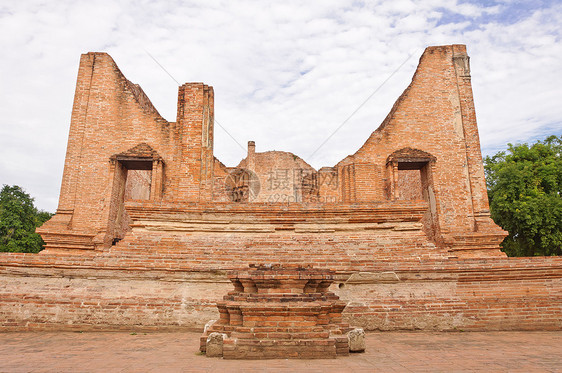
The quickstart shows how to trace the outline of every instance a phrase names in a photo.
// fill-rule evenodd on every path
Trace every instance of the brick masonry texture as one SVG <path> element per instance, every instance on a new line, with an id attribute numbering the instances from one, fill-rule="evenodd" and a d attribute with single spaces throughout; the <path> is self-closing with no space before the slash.
<path id="1" fill-rule="evenodd" d="M 186 254 L 181 258 L 154 257 L 121 257 L 108 260 L 108 256 L 32 255 L 11 253 L 2 255 L 3 264 L 0 268 L 0 324 L 3 330 L 109 330 L 124 329 L 155 330 L 178 329 L 201 330 L 207 321 L 220 318 L 215 304 L 233 288 L 223 269 L 230 266 L 229 253 L 208 263 L 200 253 Z M 335 282 L 329 289 L 349 304 L 342 313 L 344 322 L 370 330 L 560 330 L 562 323 L 562 258 L 556 257 L 480 259 L 408 260 L 364 260 L 356 262 L 335 257 L 328 259 L 321 253 L 300 258 L 306 263 L 325 257 L 322 266 L 336 269 Z M 295 263 L 295 253 L 287 252 L 279 261 Z"/>
<path id="2" fill-rule="evenodd" d="M 337 280 L 330 289 L 348 304 L 342 313 L 344 322 L 370 330 L 416 329 L 457 330 L 559 329 L 562 325 L 561 258 L 507 259 L 498 246 L 506 234 L 490 218 L 471 84 L 469 58 L 463 45 L 427 47 L 410 84 L 382 123 L 359 150 L 335 165 L 315 170 L 298 156 L 285 152 L 256 152 L 256 143 L 248 143 L 248 156 L 235 167 L 227 167 L 213 156 L 214 88 L 202 83 L 186 83 L 178 88 L 177 122 L 168 122 L 160 116 L 140 87 L 126 79 L 110 56 L 104 53 L 88 53 L 81 56 L 58 210 L 53 218 L 37 229 L 48 245 L 40 254 L 0 254 L 0 322 L 3 330 L 37 329 L 202 328 L 208 319 L 218 318 L 215 304 L 229 289 L 226 271 L 243 269 L 254 263 L 273 263 L 308 266 L 335 271 Z"/>

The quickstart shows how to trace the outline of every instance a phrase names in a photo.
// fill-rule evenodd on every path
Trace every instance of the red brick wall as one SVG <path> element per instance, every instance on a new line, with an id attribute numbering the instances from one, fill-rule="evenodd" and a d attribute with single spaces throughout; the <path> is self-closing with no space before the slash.
<path id="1" fill-rule="evenodd" d="M 411 170 L 398 170 L 398 183 L 397 187 L 398 191 L 398 199 L 403 200 L 419 200 L 423 199 L 423 194 L 421 178 L 421 171 L 418 169 Z"/>
<path id="2" fill-rule="evenodd" d="M 251 163 L 248 158 L 242 160 L 237 168 L 246 168 L 254 172 L 258 178 L 260 183 L 260 190 L 258 196 L 250 202 L 283 203 L 305 202 L 306 198 L 306 192 L 303 200 L 303 178 L 314 173 L 314 169 L 299 157 L 289 152 L 271 151 L 260 153 L 253 153 Z"/>
<path id="3" fill-rule="evenodd" d="M 104 53 L 87 53 L 81 57 L 59 204 L 56 216 L 38 230 L 44 237 L 48 249 L 57 252 L 65 248 L 80 248 L 77 242 L 73 245 L 74 236 L 82 234 L 91 236 L 88 246 L 100 249 L 108 246 L 121 229 L 115 227 L 115 221 L 123 201 L 119 165 L 109 161 L 111 157 L 127 151 L 142 143 L 148 144 L 161 158 L 164 164 L 163 198 L 167 200 L 196 201 L 207 201 L 211 200 L 214 159 L 212 154 L 213 134 L 213 89 L 201 83 L 188 83 L 179 87 L 178 112 L 177 123 L 165 121 L 154 108 L 140 87 L 131 83 L 126 79 L 110 56 Z M 153 176 L 162 178 L 162 174 Z"/>
<path id="4" fill-rule="evenodd" d="M 442 231 L 475 231 L 475 212 L 473 207 L 473 189 L 478 190 L 478 194 L 475 198 L 481 200 L 478 213 L 487 211 L 487 199 L 486 190 L 481 188 L 484 182 L 482 162 L 476 155 L 480 149 L 469 148 L 471 159 L 467 159 L 468 147 L 478 141 L 476 124 L 469 76 L 458 77 L 453 61 L 456 54 L 467 56 L 464 46 L 428 47 L 422 56 L 411 84 L 400 97 L 383 123 L 354 155 L 348 158 L 345 162 L 371 162 L 382 171 L 390 154 L 402 148 L 411 148 L 427 152 L 436 158 L 433 185 L 436 198 L 440 227 Z M 479 180 L 479 188 L 471 187 L 471 180 Z M 467 174 L 466 168 L 467 162 L 472 167 Z M 469 133 L 471 144 L 466 143 Z"/>
<path id="5" fill-rule="evenodd" d="M 137 257 L 105 259 L 97 257 L 18 254 L 1 254 L 0 279 L 0 330 L 18 330 L 167 329 L 201 329 L 207 320 L 218 317 L 214 304 L 232 288 L 223 270 L 230 267 L 227 252 L 222 260 L 193 264 L 200 254 L 194 254 L 190 260 L 158 258 L 149 253 Z M 561 330 L 562 324 L 562 258 L 544 257 L 486 260 L 468 259 L 464 260 L 366 261 L 359 263 L 342 262 L 338 267 L 337 281 L 332 288 L 348 305 L 344 312 L 344 321 L 372 330 Z M 302 263 L 308 264 L 308 257 L 303 257 Z"/>

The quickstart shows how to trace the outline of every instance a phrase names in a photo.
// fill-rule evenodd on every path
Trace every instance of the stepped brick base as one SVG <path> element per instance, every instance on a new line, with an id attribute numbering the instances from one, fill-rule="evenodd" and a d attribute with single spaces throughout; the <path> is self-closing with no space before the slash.
<path id="1" fill-rule="evenodd" d="M 229 277 L 236 289 L 228 293 L 221 302 L 216 302 L 221 318 L 206 329 L 201 339 L 200 351 L 205 352 L 209 334 L 220 332 L 223 336 L 223 357 L 229 359 L 309 358 L 333 358 L 337 356 L 350 354 L 347 333 L 352 329 L 342 321 L 342 312 L 346 305 L 337 295 L 327 290 L 334 280 L 334 272 L 327 269 L 314 269 L 310 267 L 252 266 L 249 270 L 230 272 Z"/>

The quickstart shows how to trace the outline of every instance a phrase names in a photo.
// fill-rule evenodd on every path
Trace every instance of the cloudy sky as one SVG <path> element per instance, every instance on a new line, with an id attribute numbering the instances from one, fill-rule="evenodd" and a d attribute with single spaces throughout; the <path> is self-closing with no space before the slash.
<path id="1" fill-rule="evenodd" d="M 54 212 L 57 206 L 79 58 L 88 51 L 106 51 L 112 56 L 128 79 L 141 85 L 163 117 L 175 122 L 178 83 L 199 81 L 214 86 L 216 120 L 215 153 L 226 165 L 233 166 L 244 156 L 247 140 L 256 140 L 257 151 L 282 150 L 294 152 L 315 167 L 329 166 L 355 151 L 379 125 L 410 80 L 424 48 L 431 45 L 466 44 L 471 58 L 472 80 L 483 154 L 492 154 L 505 148 L 508 142 L 531 142 L 551 134 L 562 135 L 562 4 L 556 0 L 509 1 L 402 0 L 386 1 L 290 1 L 68 1 L 2 0 L 0 9 L 0 184 L 20 185 L 35 198 L 39 208 Z M 373 93 L 372 97 L 328 142 L 324 141 Z"/>

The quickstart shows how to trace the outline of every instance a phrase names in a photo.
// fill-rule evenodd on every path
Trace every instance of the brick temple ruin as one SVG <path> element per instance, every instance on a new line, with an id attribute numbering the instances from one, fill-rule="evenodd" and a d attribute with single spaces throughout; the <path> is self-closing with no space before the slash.
<path id="1" fill-rule="evenodd" d="M 175 329 L 180 328 L 201 329 L 208 320 L 219 318 L 216 305 L 230 289 L 227 271 L 246 269 L 253 263 L 309 266 L 334 271 L 334 282 L 329 289 L 347 304 L 342 314 L 344 322 L 371 330 L 415 329 L 434 330 L 462 330 L 560 329 L 562 325 L 562 259 L 553 257 L 507 258 L 498 246 L 506 235 L 490 218 L 472 91 L 469 60 L 464 44 L 426 48 L 411 82 L 382 123 L 356 152 L 336 164 L 316 170 L 296 155 L 280 151 L 256 152 L 256 143 L 248 142 L 248 155 L 235 167 L 227 167 L 213 156 L 214 91 L 204 83 L 187 83 L 179 87 L 176 122 L 164 120 L 139 86 L 127 80 L 108 53 L 88 53 L 81 56 L 58 210 L 54 217 L 37 230 L 46 242 L 46 249 L 39 254 L 0 254 L 0 324 L 3 329 Z"/>
<path id="2" fill-rule="evenodd" d="M 212 88 L 202 83 L 188 83 L 179 87 L 177 122 L 168 122 L 160 116 L 140 87 L 126 80 L 108 54 L 88 53 L 81 58 L 59 205 L 56 215 L 39 230 L 46 243 L 45 253 L 92 253 L 109 250 L 117 241 L 125 240 L 118 246 L 130 250 L 136 245 L 144 245 L 170 237 L 169 249 L 193 246 L 192 241 L 199 246 L 229 246 L 262 241 L 287 246 L 318 245 L 335 251 L 340 245 L 365 246 L 353 255 L 371 259 L 417 257 L 447 258 L 454 257 L 503 257 L 498 245 L 507 234 L 494 224 L 490 217 L 472 95 L 468 57 L 464 46 L 427 48 L 412 82 L 382 124 L 356 153 L 347 157 L 334 166 L 315 170 L 299 157 L 287 152 L 255 152 L 255 143 L 249 142 L 247 157 L 236 167 L 225 167 L 213 154 L 214 93 Z M 244 233 L 232 240 L 232 232 Z M 253 254 L 247 250 L 244 260 Z"/>

